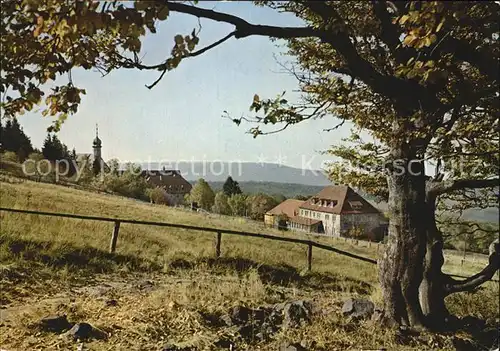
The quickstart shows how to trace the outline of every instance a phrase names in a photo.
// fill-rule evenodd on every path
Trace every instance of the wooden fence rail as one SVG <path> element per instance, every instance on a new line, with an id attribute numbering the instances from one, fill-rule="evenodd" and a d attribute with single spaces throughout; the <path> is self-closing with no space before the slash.
<path id="1" fill-rule="evenodd" d="M 377 264 L 376 260 L 361 256 L 310 240 L 275 236 L 267 234 L 253 233 L 220 228 L 203 227 L 172 223 L 147 221 L 128 219 L 104 217 L 62 213 L 49 212 L 8 208 L 0 207 L 0 211 L 17 213 L 38 215 L 97 221 L 114 222 L 114 226 L 110 243 L 110 252 L 115 252 L 121 223 L 168 227 L 216 233 L 215 252 L 216 257 L 219 258 L 221 254 L 221 246 L 222 234 L 243 236 L 294 243 L 307 245 L 307 266 L 308 270 L 312 270 L 312 248 L 315 247 L 369 263 L 373 264 Z"/>
<path id="2" fill-rule="evenodd" d="M 221 228 L 217 228 L 194 226 L 172 223 L 147 221 L 127 219 L 104 217 L 39 211 L 17 209 L 0 207 L 0 211 L 47 216 L 110 222 L 114 222 L 114 226 L 110 243 L 110 252 L 115 252 L 121 223 L 125 223 L 141 225 L 146 225 L 168 227 L 200 231 L 216 233 L 215 250 L 215 255 L 218 259 L 221 255 L 221 246 L 222 234 L 234 235 L 252 237 L 307 245 L 307 269 L 311 272 L 312 266 L 312 248 L 314 247 L 335 253 L 355 259 L 376 265 L 377 261 L 373 259 L 361 256 L 313 241 L 295 238 L 280 237 L 267 234 L 263 234 L 238 231 Z M 466 278 L 465 276 L 450 274 L 451 277 Z M 499 280 L 491 279 L 494 282 L 499 282 Z"/>

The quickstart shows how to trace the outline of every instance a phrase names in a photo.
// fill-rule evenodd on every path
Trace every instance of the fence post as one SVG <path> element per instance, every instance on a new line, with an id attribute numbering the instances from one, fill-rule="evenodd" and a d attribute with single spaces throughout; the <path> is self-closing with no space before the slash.
<path id="1" fill-rule="evenodd" d="M 312 243 L 310 240 L 308 244 L 307 258 L 308 262 L 308 266 L 307 268 L 309 272 L 312 270 Z"/>
<path id="2" fill-rule="evenodd" d="M 215 252 L 216 258 L 220 258 L 221 252 L 221 242 L 222 232 L 217 232 L 216 243 L 215 248 Z"/>
<path id="3" fill-rule="evenodd" d="M 120 221 L 115 221 L 114 229 L 112 235 L 110 245 L 110 253 L 114 253 L 116 249 L 116 245 L 119 232 L 120 225 Z"/>

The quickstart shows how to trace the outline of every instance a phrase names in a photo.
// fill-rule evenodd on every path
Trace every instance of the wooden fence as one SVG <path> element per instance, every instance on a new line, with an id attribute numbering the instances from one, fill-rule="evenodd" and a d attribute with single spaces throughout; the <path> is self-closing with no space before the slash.
<path id="1" fill-rule="evenodd" d="M 312 259 L 313 247 L 336 253 L 345 256 L 372 264 L 377 264 L 376 260 L 358 255 L 323 244 L 314 241 L 295 238 L 281 237 L 271 235 L 238 231 L 221 228 L 215 228 L 194 226 L 172 223 L 147 221 L 127 219 L 103 217 L 62 213 L 27 210 L 0 207 L 0 211 L 27 214 L 89 220 L 109 222 L 114 222 L 114 226 L 111 235 L 109 250 L 113 254 L 116 250 L 117 243 L 121 223 L 156 226 L 178 228 L 205 232 L 216 233 L 215 250 L 215 255 L 218 259 L 221 255 L 221 250 L 222 234 L 252 237 L 278 241 L 302 244 L 307 246 L 307 270 L 312 271 Z M 468 278 L 464 276 L 452 274 L 450 276 L 462 278 Z M 377 253 L 380 244 L 372 243 L 373 245 L 377 245 Z M 492 279 L 495 283 L 499 280 Z"/>
<path id="2" fill-rule="evenodd" d="M 216 233 L 215 250 L 215 255 L 218 259 L 221 254 L 221 250 L 222 234 L 252 237 L 271 240 L 307 245 L 307 267 L 309 271 L 312 269 L 312 261 L 313 247 L 336 253 L 345 256 L 372 264 L 377 264 L 376 260 L 358 255 L 335 248 L 331 246 L 322 244 L 314 241 L 296 238 L 282 237 L 265 234 L 246 232 L 220 228 L 215 228 L 195 226 L 172 223 L 147 221 L 118 218 L 102 217 L 62 213 L 49 212 L 8 208 L 0 207 L 0 211 L 27 214 L 58 217 L 96 221 L 113 222 L 114 226 L 111 235 L 109 250 L 112 254 L 115 252 L 118 240 L 119 232 L 121 223 L 168 227 L 199 231 L 212 233 Z"/>

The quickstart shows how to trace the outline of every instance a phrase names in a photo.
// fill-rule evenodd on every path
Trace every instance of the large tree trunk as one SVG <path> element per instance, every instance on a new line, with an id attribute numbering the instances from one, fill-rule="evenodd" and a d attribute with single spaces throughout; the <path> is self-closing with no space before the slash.
<path id="1" fill-rule="evenodd" d="M 427 198 L 427 212 L 425 215 L 429 224 L 427 231 L 427 239 L 423 278 L 419 290 L 419 298 L 421 307 L 426 321 L 426 325 L 432 329 L 446 328 L 449 317 L 449 313 L 445 305 L 444 299 L 446 298 L 445 286 L 448 276 L 442 273 L 442 267 L 444 263 L 443 248 L 444 245 L 442 236 L 435 223 L 435 200 Z"/>
<path id="2" fill-rule="evenodd" d="M 384 316 L 386 321 L 401 325 L 405 325 L 417 328 L 424 326 L 424 318 L 419 299 L 419 289 L 423 274 L 423 265 L 426 248 L 426 234 L 428 225 L 422 215 L 426 210 L 425 185 L 425 178 L 423 162 L 415 163 L 416 153 L 406 145 L 394 145 L 391 149 L 392 163 L 388 165 L 389 205 L 390 216 L 388 241 L 384 255 L 380 263 L 379 278 L 382 290 L 384 302 Z"/>
<path id="3" fill-rule="evenodd" d="M 444 263 L 443 248 L 444 244 L 442 234 L 437 227 L 435 219 L 436 213 L 436 195 L 431 191 L 425 190 L 426 197 L 423 208 L 418 215 L 419 220 L 422 225 L 419 229 L 425 231 L 425 258 L 423 262 L 423 272 L 419 288 L 419 305 L 421 309 L 422 317 L 420 324 L 433 330 L 447 330 L 456 326 L 457 318 L 451 315 L 446 307 L 445 300 L 446 296 L 453 293 L 463 291 L 470 291 L 490 279 L 500 266 L 498 239 L 490 247 L 489 264 L 479 273 L 462 281 L 457 281 L 441 271 Z M 419 324 L 412 323 L 409 319 L 410 326 L 418 326 Z M 384 257 L 385 262 L 388 259 Z"/>

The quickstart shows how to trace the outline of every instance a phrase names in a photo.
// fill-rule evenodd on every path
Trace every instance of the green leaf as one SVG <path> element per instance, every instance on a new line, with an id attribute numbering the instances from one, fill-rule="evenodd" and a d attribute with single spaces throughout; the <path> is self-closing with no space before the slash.
<path id="1" fill-rule="evenodd" d="M 178 45 L 182 44 L 184 40 L 183 36 L 179 34 L 175 36 L 174 39 L 175 43 Z"/>
<path id="2" fill-rule="evenodd" d="M 445 17 L 444 16 L 436 28 L 436 30 L 434 31 L 438 32 L 442 29 L 442 25 L 443 26 L 445 21 Z"/>
<path id="3" fill-rule="evenodd" d="M 169 14 L 169 10 L 167 6 L 164 6 L 157 14 L 157 16 L 158 20 L 162 21 L 166 20 Z"/>
<path id="4" fill-rule="evenodd" d="M 403 41 L 403 45 L 404 44 L 408 46 L 412 44 L 416 38 L 412 35 L 410 34 L 408 35 L 407 35 Z"/>
<path id="5" fill-rule="evenodd" d="M 399 19 L 399 23 L 402 25 L 406 23 L 406 21 L 411 17 L 408 15 L 404 15 Z"/>
<path id="6" fill-rule="evenodd" d="M 149 6 L 149 1 L 140 0 L 136 0 L 134 3 L 135 10 L 142 11 L 148 8 Z"/>

